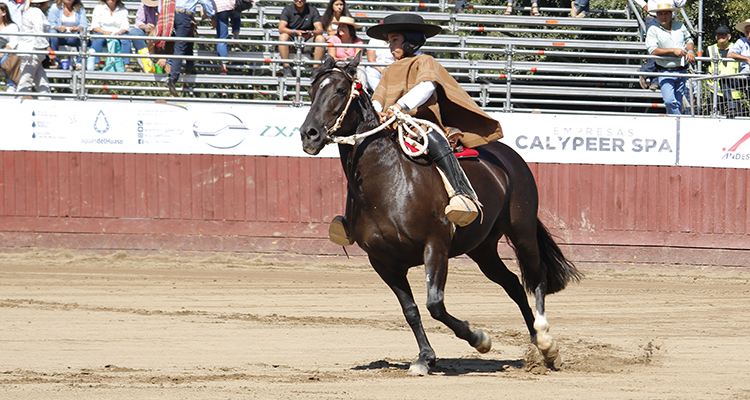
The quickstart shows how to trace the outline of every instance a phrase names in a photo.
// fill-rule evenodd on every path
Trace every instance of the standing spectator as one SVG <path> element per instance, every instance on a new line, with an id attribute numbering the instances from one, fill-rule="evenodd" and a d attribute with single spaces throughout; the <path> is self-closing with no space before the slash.
<path id="1" fill-rule="evenodd" d="M 687 0 L 635 0 L 637 4 L 639 4 L 647 14 L 645 21 L 646 34 L 651 27 L 659 24 L 655 16 L 655 12 L 649 11 L 656 9 L 659 3 L 668 3 L 677 9 L 684 7 Z M 640 86 L 644 89 L 656 90 L 659 89 L 658 78 L 650 78 L 650 86 L 646 77 L 642 76 L 640 78 Z M 657 72 L 655 61 L 655 59 L 648 59 L 644 65 L 640 69 L 641 72 Z M 673 14 L 673 19 L 677 17 L 677 13 L 676 10 Z"/>
<path id="2" fill-rule="evenodd" d="M 396 60 L 388 47 L 389 45 L 386 41 L 378 39 L 371 39 L 368 44 L 369 46 L 378 47 L 380 48 L 369 48 L 367 51 L 367 58 L 369 62 L 374 63 L 390 65 Z M 372 91 L 376 89 L 380 82 L 384 66 L 367 66 L 365 69 L 368 84 Z M 384 46 L 387 48 L 382 48 Z"/>
<path id="3" fill-rule="evenodd" d="M 330 0 L 321 19 L 322 25 L 327 36 L 330 37 L 337 34 L 339 19 L 343 16 L 352 17 L 344 0 Z"/>
<path id="4" fill-rule="evenodd" d="M 695 61 L 694 44 L 689 32 L 683 23 L 673 20 L 673 12 L 680 9 L 672 6 L 668 3 L 660 3 L 655 10 L 659 24 L 649 29 L 647 36 L 646 43 L 649 53 L 654 55 L 670 57 L 656 60 L 657 72 L 669 74 L 685 74 L 687 70 L 687 64 Z M 683 77 L 659 76 L 659 83 L 667 114 L 681 114 L 681 108 L 687 79 Z M 671 58 L 679 56 L 680 60 L 675 60 Z"/>
<path id="5" fill-rule="evenodd" d="M 122 0 L 99 0 L 99 4 L 94 8 L 91 21 L 92 32 L 96 35 L 122 35 L 127 36 L 130 26 L 127 9 L 124 6 Z M 106 39 L 98 38 L 93 38 L 91 47 L 95 52 L 100 53 L 105 46 Z M 119 39 L 121 47 L 121 53 L 127 54 L 131 54 L 131 42 L 127 38 Z M 133 71 L 129 65 L 131 59 L 127 58 L 124 60 L 125 66 L 125 70 L 129 72 Z M 94 57 L 94 65 L 99 65 L 99 57 Z"/>
<path id="6" fill-rule="evenodd" d="M 216 27 L 216 22 L 213 1 L 211 0 L 176 0 L 175 4 L 174 25 L 175 37 L 191 37 L 193 20 L 197 6 L 200 1 L 203 9 L 203 18 L 209 17 L 214 28 Z M 166 84 L 169 91 L 172 96 L 178 96 L 175 85 L 179 78 L 182 69 L 183 59 L 172 59 L 171 64 L 171 70 L 167 79 Z M 193 56 L 193 42 L 177 41 L 174 46 L 174 55 L 182 56 L 186 55 Z M 194 66 L 194 60 L 187 60 L 186 73 L 192 73 Z"/>
<path id="7" fill-rule="evenodd" d="M 576 18 L 586 18 L 590 11 L 590 0 L 575 0 L 571 2 L 571 17 Z"/>
<path id="8" fill-rule="evenodd" d="M 733 58 L 741 62 L 740 67 L 740 72 L 745 73 L 750 72 L 750 18 L 734 26 L 738 30 L 745 36 L 738 40 L 731 48 L 728 53 L 728 57 Z"/>
<path id="9" fill-rule="evenodd" d="M 130 36 L 151 36 L 155 35 L 156 26 L 158 19 L 158 10 L 159 0 L 142 0 L 138 10 L 137 9 L 135 22 L 129 33 Z M 141 39 L 133 39 L 132 44 L 135 49 L 136 53 L 145 54 L 149 54 L 148 46 L 145 40 Z"/>
<path id="10" fill-rule="evenodd" d="M 53 31 L 59 33 L 79 33 L 86 30 L 88 27 L 86 12 L 81 0 L 57 0 L 50 8 L 48 15 L 48 20 Z M 53 51 L 57 51 L 60 45 L 74 46 L 79 51 L 82 42 L 77 38 L 68 38 L 50 37 L 50 46 Z M 82 68 L 80 56 L 76 60 L 76 68 Z"/>
<path id="11" fill-rule="evenodd" d="M 538 7 L 538 1 L 534 0 L 531 1 L 531 6 L 530 15 L 533 16 L 541 16 L 541 14 Z M 506 10 L 503 15 L 512 15 L 514 12 L 514 1 L 512 0 L 508 0 Z M 457 1 L 457 7 L 458 5 L 458 1 L 462 1 L 460 0 Z"/>
<path id="12" fill-rule="evenodd" d="M 316 8 L 306 4 L 306 0 L 294 0 L 293 4 L 284 7 L 282 11 L 278 28 L 280 34 L 279 41 L 288 41 L 300 37 L 306 41 L 313 41 L 316 43 L 325 43 L 324 31 L 320 15 Z M 322 60 L 325 51 L 325 47 L 314 47 L 314 60 Z M 279 45 L 279 52 L 282 59 L 289 59 L 289 46 L 283 45 Z M 285 63 L 282 72 L 285 77 L 291 77 L 293 73 L 289 63 Z"/>
<path id="13" fill-rule="evenodd" d="M 717 43 L 708 48 L 708 54 L 712 59 L 727 58 L 729 51 L 733 44 L 731 41 L 731 30 L 726 26 L 720 26 L 716 31 L 715 36 Z M 736 106 L 736 100 L 739 99 L 740 92 L 732 89 L 730 82 L 735 81 L 732 77 L 730 81 L 719 80 L 719 91 L 718 95 L 724 105 L 724 111 L 726 116 L 731 117 L 735 114 Z M 726 75 L 739 73 L 739 63 L 730 61 L 718 61 L 718 63 L 711 62 L 708 68 L 708 74 Z M 713 85 L 711 89 L 713 92 Z"/>
<path id="14" fill-rule="evenodd" d="M 241 18 L 235 16 L 235 0 L 215 0 L 216 10 L 216 26 L 217 38 L 222 39 L 228 39 L 229 35 L 229 20 L 232 19 L 232 31 L 239 33 Z M 223 42 L 217 44 L 217 50 L 219 57 L 228 57 L 228 47 L 227 43 Z M 220 74 L 227 74 L 227 61 L 221 60 Z"/>
<path id="15" fill-rule="evenodd" d="M 43 54 L 19 54 L 21 75 L 18 84 L 17 93 L 25 93 L 31 91 L 32 86 L 36 86 L 37 91 L 41 93 L 50 93 L 50 89 L 46 74 L 42 66 L 42 62 L 47 56 Z M 49 32 L 49 23 L 44 13 L 49 8 L 49 2 L 46 0 L 27 0 L 24 7 L 25 8 L 23 21 L 21 28 L 21 32 L 28 33 L 39 33 L 41 34 Z M 50 51 L 51 49 L 46 37 L 36 36 L 24 36 L 18 38 L 18 50 L 29 51 Z M 54 62 L 56 59 L 54 55 L 50 55 L 50 60 Z"/>
<path id="16" fill-rule="evenodd" d="M 0 42 L 5 44 L 0 47 L 1 49 L 16 49 L 18 41 L 18 36 L 2 35 L 4 33 L 16 33 L 20 31 L 18 25 L 14 23 L 11 17 L 11 13 L 9 7 L 4 3 L 0 3 Z M 6 74 L 6 92 L 14 92 L 16 89 L 16 83 L 11 80 L 11 77 Z M 0 66 L 5 62 L 8 57 L 8 53 L 3 53 L 0 49 Z"/>

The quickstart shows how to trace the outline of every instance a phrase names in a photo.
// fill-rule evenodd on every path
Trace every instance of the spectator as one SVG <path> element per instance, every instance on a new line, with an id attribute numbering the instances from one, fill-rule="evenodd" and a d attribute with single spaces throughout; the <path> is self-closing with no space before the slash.
<path id="1" fill-rule="evenodd" d="M 659 25 L 654 13 L 649 11 L 657 8 L 658 4 L 666 2 L 679 9 L 685 5 L 687 0 L 635 0 L 647 13 L 645 22 L 646 26 L 646 34 L 651 26 Z M 644 89 L 656 90 L 659 89 L 658 81 L 658 77 L 653 78 L 647 78 L 641 75 L 640 80 L 640 86 Z M 649 72 L 653 73 L 657 72 L 655 61 L 655 59 L 648 59 L 644 65 L 640 69 L 641 72 Z M 676 10 L 673 14 L 673 18 L 677 18 L 677 13 Z M 648 79 L 650 80 L 650 85 L 647 80 Z"/>
<path id="2" fill-rule="evenodd" d="M 532 0 L 531 3 L 531 8 L 530 15 L 533 16 L 541 16 L 541 14 L 538 7 L 538 3 L 536 0 Z M 504 14 L 505 15 L 512 15 L 514 11 L 514 4 L 513 0 L 508 0 L 506 10 Z M 462 0 L 457 0 L 460 1 Z"/>
<path id="3" fill-rule="evenodd" d="M 99 0 L 99 4 L 93 10 L 91 21 L 92 32 L 96 35 L 110 35 L 127 36 L 130 26 L 128 15 L 128 11 L 124 6 L 122 0 Z M 107 39 L 99 38 L 93 38 L 91 47 L 95 52 L 100 53 L 105 46 Z M 126 54 L 131 54 L 131 42 L 127 38 L 119 39 L 121 48 L 121 53 Z M 133 71 L 129 65 L 131 59 L 127 58 L 124 61 L 125 65 L 125 69 L 128 73 Z M 94 65 L 99 65 L 99 57 L 94 57 Z"/>
<path id="4" fill-rule="evenodd" d="M 11 13 L 9 7 L 4 3 L 0 3 L 0 42 L 2 45 L 0 48 L 5 49 L 16 49 L 19 36 L 1 35 L 4 33 L 16 33 L 20 31 L 18 25 L 14 23 L 11 17 Z M 16 81 L 15 83 L 7 73 L 6 76 L 6 92 L 14 92 L 16 89 Z M 9 55 L 8 53 L 2 53 L 0 50 L 0 66 L 5 62 Z"/>
<path id="5" fill-rule="evenodd" d="M 371 39 L 368 44 L 370 46 L 379 48 L 369 48 L 367 51 L 367 60 L 372 63 L 384 64 L 389 65 L 395 61 L 395 59 L 388 48 L 389 44 L 383 40 L 377 39 Z M 385 66 L 367 66 L 365 70 L 367 78 L 367 82 L 372 91 L 376 89 L 380 81 L 384 67 Z"/>
<path id="6" fill-rule="evenodd" d="M 155 35 L 156 26 L 158 19 L 158 10 L 159 0 L 141 0 L 141 3 L 136 13 L 136 17 L 135 22 L 129 33 L 130 36 L 151 36 Z M 149 54 L 148 45 L 144 39 L 133 39 L 132 44 L 135 49 L 136 53 L 145 54 Z"/>
<path id="7" fill-rule="evenodd" d="M 217 38 L 222 39 L 228 39 L 229 31 L 229 20 L 232 19 L 232 27 L 233 35 L 236 31 L 238 37 L 240 29 L 240 24 L 241 20 L 239 16 L 235 16 L 235 0 L 215 0 L 216 10 L 216 26 Z M 219 57 L 228 57 L 228 46 L 226 42 L 216 44 Z M 221 60 L 220 74 L 227 74 L 227 60 Z"/>
<path id="8" fill-rule="evenodd" d="M 337 34 L 339 19 L 343 16 L 352 17 L 344 0 L 331 0 L 328 5 L 321 19 L 322 25 L 327 36 L 330 37 Z"/>
<path id="9" fill-rule="evenodd" d="M 86 30 L 88 27 L 86 12 L 81 0 L 57 0 L 50 8 L 48 15 L 48 20 L 53 31 L 59 33 L 79 33 Z M 57 51 L 60 45 L 72 46 L 79 50 L 81 45 L 81 40 L 77 38 L 66 38 L 50 37 L 50 46 L 53 51 Z M 79 69 L 82 69 L 81 58 L 77 57 L 75 66 Z"/>
<path id="10" fill-rule="evenodd" d="M 50 89 L 46 74 L 42 65 L 43 60 L 46 58 L 46 54 L 19 54 L 20 65 L 19 66 L 21 73 L 17 89 L 17 93 L 25 93 L 31 91 L 32 86 L 36 86 L 37 91 L 41 93 L 50 93 Z M 27 0 L 24 6 L 24 16 L 21 28 L 21 32 L 28 33 L 45 33 L 49 32 L 49 23 L 44 13 L 49 8 L 49 2 L 46 0 Z M 36 36 L 23 36 L 18 38 L 18 50 L 27 51 L 50 51 L 51 49 L 46 37 Z M 50 55 L 50 59 L 53 63 L 56 59 L 54 55 Z"/>
<path id="11" fill-rule="evenodd" d="M 728 57 L 732 58 L 741 62 L 740 65 L 740 73 L 746 73 L 750 72 L 750 18 L 734 26 L 738 30 L 745 36 L 738 40 L 731 48 L 728 53 Z"/>
<path id="12" fill-rule="evenodd" d="M 647 35 L 646 43 L 649 53 L 654 55 L 670 57 L 656 60 L 656 68 L 658 72 L 668 75 L 659 77 L 659 84 L 668 114 L 681 114 L 681 108 L 687 79 L 683 77 L 670 77 L 669 74 L 683 74 L 687 72 L 687 64 L 695 61 L 694 46 L 689 32 L 683 23 L 673 20 L 673 11 L 680 10 L 667 3 L 660 3 L 655 10 L 659 24 L 650 28 Z M 681 59 L 676 61 L 672 58 L 677 57 Z"/>
<path id="13" fill-rule="evenodd" d="M 22 25 L 23 17 L 23 13 L 24 1 L 20 1 L 20 3 L 16 1 L 12 0 L 0 0 L 0 4 L 5 4 L 10 12 L 10 16 L 12 21 L 18 26 Z"/>
<path id="14" fill-rule="evenodd" d="M 727 58 L 729 50 L 732 46 L 730 29 L 726 26 L 720 26 L 716 31 L 715 36 L 717 43 L 708 48 L 708 54 L 712 59 Z M 740 96 L 740 91 L 732 90 L 731 83 L 735 80 L 731 77 L 729 81 L 719 79 L 719 93 L 720 99 L 724 106 L 724 112 L 729 118 L 733 117 L 736 111 L 736 101 Z M 730 61 L 718 61 L 718 63 L 711 62 L 708 68 L 708 73 L 712 74 L 723 75 L 736 74 L 739 70 L 739 63 Z M 713 91 L 713 85 L 709 88 Z"/>
<path id="15" fill-rule="evenodd" d="M 209 17 L 214 28 L 216 27 L 215 13 L 212 0 L 181 0 L 176 0 L 175 4 L 174 25 L 175 37 L 190 37 L 192 32 L 193 18 L 195 14 L 197 6 L 200 1 L 203 9 L 203 18 Z M 175 85 L 179 78 L 182 69 L 183 59 L 172 59 L 171 64 L 171 70 L 167 79 L 166 84 L 169 91 L 172 96 L 178 96 Z M 193 56 L 193 42 L 181 42 L 177 41 L 174 46 L 174 54 L 179 56 L 186 55 Z M 194 66 L 194 60 L 187 60 L 187 64 L 186 73 L 192 73 Z"/>
<path id="16" fill-rule="evenodd" d="M 346 43 L 363 45 L 364 43 L 356 34 L 356 29 L 360 29 L 362 27 L 355 23 L 353 18 L 344 16 L 339 19 L 338 25 L 337 34 L 330 37 L 327 42 L 331 44 L 337 45 Z M 329 47 L 328 54 L 336 60 L 339 61 L 344 61 L 352 59 L 363 48 L 343 47 Z"/>
<path id="17" fill-rule="evenodd" d="M 571 2 L 571 17 L 576 18 L 586 18 L 590 11 L 590 0 L 575 0 Z"/>
<path id="18" fill-rule="evenodd" d="M 279 26 L 279 41 L 288 41 L 300 37 L 308 42 L 313 41 L 316 43 L 325 43 L 326 39 L 323 35 L 323 27 L 320 15 L 316 8 L 306 4 L 306 0 L 294 0 L 294 3 L 285 7 L 282 11 Z M 283 45 L 279 45 L 279 52 L 282 59 L 289 59 L 289 46 Z M 314 47 L 314 59 L 319 61 L 323 58 L 325 47 Z M 293 73 L 289 63 L 285 63 L 282 72 L 285 77 L 291 77 Z"/>

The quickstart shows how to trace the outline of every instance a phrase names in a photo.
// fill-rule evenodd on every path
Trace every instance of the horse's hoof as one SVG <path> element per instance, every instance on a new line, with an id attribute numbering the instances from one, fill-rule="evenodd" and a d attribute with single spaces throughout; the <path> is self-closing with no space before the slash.
<path id="1" fill-rule="evenodd" d="M 563 363 L 562 358 L 559 353 L 557 353 L 553 360 L 547 360 L 547 367 L 553 370 L 559 370 Z"/>
<path id="2" fill-rule="evenodd" d="M 491 350 L 492 344 L 490 336 L 484 332 L 480 329 L 477 329 L 472 332 L 479 337 L 482 337 L 478 344 L 474 347 L 481 353 L 486 353 Z"/>
<path id="3" fill-rule="evenodd" d="M 408 375 L 417 376 L 425 376 L 429 374 L 429 369 L 426 364 L 420 363 L 416 363 L 416 362 L 411 364 L 408 371 Z"/>

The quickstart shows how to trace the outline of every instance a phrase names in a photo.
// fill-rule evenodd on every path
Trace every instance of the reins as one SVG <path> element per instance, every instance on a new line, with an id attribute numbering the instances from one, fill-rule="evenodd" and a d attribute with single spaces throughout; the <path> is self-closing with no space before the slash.
<path id="1" fill-rule="evenodd" d="M 326 139 L 331 143 L 353 145 L 357 142 L 375 134 L 385 129 L 396 120 L 398 128 L 398 142 L 402 150 L 406 154 L 412 157 L 419 157 L 427 152 L 429 140 L 427 134 L 426 126 L 438 132 L 443 132 L 437 125 L 430 121 L 416 118 L 402 112 L 394 106 L 389 107 L 395 115 L 375 128 L 365 132 L 348 136 L 333 136 L 332 134 L 340 128 L 343 121 L 354 98 L 359 97 L 362 86 L 361 82 L 344 71 L 335 67 L 332 71 L 338 71 L 345 75 L 347 79 L 352 81 L 350 92 L 346 105 L 332 127 L 326 130 Z M 413 148 L 414 150 L 410 149 L 407 144 Z"/>

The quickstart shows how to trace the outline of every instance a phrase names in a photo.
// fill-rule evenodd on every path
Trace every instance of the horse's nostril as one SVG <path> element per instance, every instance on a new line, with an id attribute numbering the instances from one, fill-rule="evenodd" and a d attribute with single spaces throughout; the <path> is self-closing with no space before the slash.
<path id="1" fill-rule="evenodd" d="M 316 129 L 313 128 L 310 128 L 307 132 L 307 137 L 312 138 L 318 137 L 319 133 Z"/>

